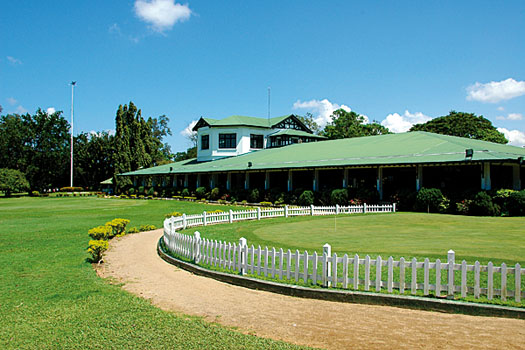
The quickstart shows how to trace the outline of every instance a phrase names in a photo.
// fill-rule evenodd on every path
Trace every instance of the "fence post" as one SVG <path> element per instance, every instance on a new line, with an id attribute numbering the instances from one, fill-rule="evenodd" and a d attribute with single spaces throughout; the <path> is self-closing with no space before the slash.
<path id="1" fill-rule="evenodd" d="M 233 212 L 230 208 L 229 213 L 229 223 L 231 224 L 233 221 Z"/>
<path id="2" fill-rule="evenodd" d="M 323 246 L 323 254 L 325 258 L 324 262 L 323 271 L 324 277 L 323 282 L 324 280 L 324 287 L 330 287 L 331 285 L 332 264 L 327 260 L 332 257 L 331 252 L 331 245 L 327 243 Z"/>
<path id="3" fill-rule="evenodd" d="M 182 216 L 183 220 L 183 229 L 186 229 L 187 227 L 187 223 L 186 216 L 185 212 Z"/>
<path id="4" fill-rule="evenodd" d="M 336 206 L 336 214 L 337 216 L 340 212 L 340 209 L 338 204 L 336 204 L 335 208 Z"/>
<path id="5" fill-rule="evenodd" d="M 312 203 L 310 206 L 310 215 L 313 216 L 314 214 L 314 206 Z"/>
<path id="6" fill-rule="evenodd" d="M 367 207 L 366 203 L 363 203 L 363 213 L 366 213 L 367 211 Z"/>
<path id="7" fill-rule="evenodd" d="M 247 259 L 246 252 L 247 242 L 246 238 L 242 237 L 239 240 L 239 252 L 238 256 L 239 260 L 239 271 L 241 275 L 245 275 L 246 273 L 246 263 Z"/>
<path id="8" fill-rule="evenodd" d="M 393 206 L 393 211 L 395 214 L 396 210 L 396 204 L 394 201 Z"/>
<path id="9" fill-rule="evenodd" d="M 200 232 L 196 231 L 194 233 L 194 240 L 193 259 L 196 264 L 198 264 L 200 261 L 200 243 L 201 241 Z"/>
<path id="10" fill-rule="evenodd" d="M 289 206 L 285 205 L 284 210 L 285 218 L 288 218 L 288 207 Z"/>
<path id="11" fill-rule="evenodd" d="M 204 210 L 202 215 L 203 219 L 203 226 L 206 226 L 207 224 L 206 210 L 205 212 Z"/>
<path id="12" fill-rule="evenodd" d="M 260 220 L 261 218 L 261 208 L 259 207 L 257 207 L 257 220 Z"/>
<path id="13" fill-rule="evenodd" d="M 453 250 L 449 250 L 447 255 L 448 259 L 448 283 L 447 298 L 450 299 L 454 299 L 454 271 L 455 257 L 455 253 Z"/>

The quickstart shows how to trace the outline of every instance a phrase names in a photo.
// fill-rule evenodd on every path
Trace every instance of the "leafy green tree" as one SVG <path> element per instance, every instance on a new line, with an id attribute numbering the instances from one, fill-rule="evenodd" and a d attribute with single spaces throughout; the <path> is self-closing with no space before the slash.
<path id="1" fill-rule="evenodd" d="M 314 116 L 310 113 L 309 112 L 304 115 L 306 116 L 296 116 L 302 123 L 312 131 L 315 135 L 319 135 L 320 131 L 321 133 L 321 128 L 319 124 L 315 121 Z"/>
<path id="2" fill-rule="evenodd" d="M 13 193 L 17 193 L 27 191 L 30 187 L 29 183 L 24 175 L 21 171 L 14 169 L 2 168 L 0 171 L 0 190 L 4 192 L 6 197 L 8 197 Z"/>
<path id="3" fill-rule="evenodd" d="M 93 188 L 98 188 L 100 182 L 112 176 L 113 174 L 113 165 L 112 161 L 113 157 L 114 137 L 107 132 L 101 132 L 99 133 L 81 133 L 74 138 L 74 159 L 75 163 L 74 170 L 74 176 L 76 184 L 84 187 Z"/>
<path id="4" fill-rule="evenodd" d="M 32 116 L 28 114 L 24 115 L 12 114 L 10 115 L 0 116 L 0 163 L 3 167 L 20 170 L 24 172 L 30 161 L 32 149 L 32 144 L 31 132 L 29 128 Z"/>
<path id="5" fill-rule="evenodd" d="M 197 156 L 197 147 L 190 147 L 192 148 L 188 148 L 186 152 L 177 152 L 174 156 L 174 161 L 176 162 L 194 158 L 198 157 Z"/>
<path id="6" fill-rule="evenodd" d="M 508 141 L 503 134 L 498 131 L 492 124 L 490 121 L 482 116 L 477 116 L 473 113 L 457 112 L 453 110 L 446 116 L 439 117 L 422 124 L 413 125 L 409 131 L 423 131 L 447 135 L 476 139 L 504 144 L 508 143 Z"/>
<path id="7" fill-rule="evenodd" d="M 342 109 L 338 109 L 332 113 L 332 120 L 324 129 L 321 133 L 322 136 L 325 136 L 330 139 L 337 139 L 358 137 L 376 135 L 389 134 L 390 132 L 387 128 L 375 122 L 368 124 L 365 123 L 365 117 L 352 111 L 349 112 Z"/>

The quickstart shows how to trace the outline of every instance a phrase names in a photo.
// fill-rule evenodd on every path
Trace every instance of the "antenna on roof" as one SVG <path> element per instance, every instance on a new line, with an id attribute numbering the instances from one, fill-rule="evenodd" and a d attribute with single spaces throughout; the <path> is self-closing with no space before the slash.
<path id="1" fill-rule="evenodd" d="M 271 104 L 271 87 L 268 87 L 268 122 L 270 119 L 270 114 L 271 108 L 270 110 Z"/>

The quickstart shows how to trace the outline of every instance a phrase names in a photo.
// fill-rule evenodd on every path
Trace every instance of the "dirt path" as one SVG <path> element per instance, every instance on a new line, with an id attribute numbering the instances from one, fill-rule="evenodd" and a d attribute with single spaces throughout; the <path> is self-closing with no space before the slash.
<path id="1" fill-rule="evenodd" d="M 106 263 L 101 272 L 102 276 L 115 278 L 125 284 L 123 288 L 137 295 L 151 300 L 154 305 L 166 310 L 201 316 L 228 326 L 238 327 L 243 332 L 299 344 L 332 349 L 457 349 L 525 349 L 525 320 L 479 317 L 413 310 L 391 307 L 341 303 L 297 298 L 261 291 L 247 289 L 191 274 L 165 262 L 156 254 L 156 244 L 162 234 L 160 230 L 126 236 L 112 242 L 105 258 Z"/>

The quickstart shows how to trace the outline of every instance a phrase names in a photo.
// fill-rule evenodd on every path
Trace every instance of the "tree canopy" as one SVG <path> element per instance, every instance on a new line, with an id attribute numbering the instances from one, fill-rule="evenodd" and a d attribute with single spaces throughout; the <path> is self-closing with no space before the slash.
<path id="1" fill-rule="evenodd" d="M 313 132 L 313 134 L 317 135 L 321 132 L 321 128 L 319 124 L 315 121 L 314 116 L 310 113 L 309 112 L 304 115 L 306 116 L 296 116 L 301 122 Z"/>
<path id="2" fill-rule="evenodd" d="M 504 144 L 508 143 L 508 141 L 503 134 L 496 129 L 489 120 L 481 116 L 477 116 L 473 113 L 457 112 L 453 110 L 446 116 L 439 117 L 422 124 L 414 124 L 409 131 L 424 131 L 447 135 L 456 136 L 487 141 Z"/>
<path id="3" fill-rule="evenodd" d="M 14 169 L 2 168 L 0 171 L 0 191 L 4 191 L 6 197 L 8 197 L 13 193 L 22 192 L 26 191 L 30 189 L 29 183 L 24 175 L 21 171 Z"/>
<path id="4" fill-rule="evenodd" d="M 320 135 L 324 136 L 330 139 L 336 139 L 357 137 L 387 134 L 391 133 L 387 128 L 376 122 L 368 123 L 367 125 L 365 117 L 353 111 L 349 112 L 343 109 L 339 109 L 334 111 L 331 117 L 332 121 L 325 126 L 324 130 L 320 132 Z"/>

